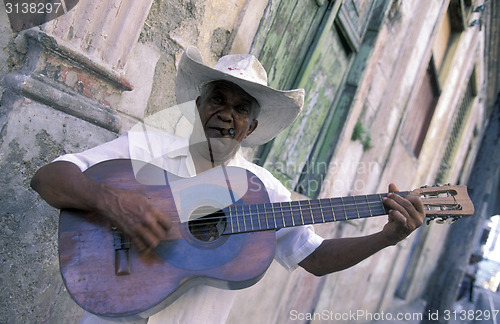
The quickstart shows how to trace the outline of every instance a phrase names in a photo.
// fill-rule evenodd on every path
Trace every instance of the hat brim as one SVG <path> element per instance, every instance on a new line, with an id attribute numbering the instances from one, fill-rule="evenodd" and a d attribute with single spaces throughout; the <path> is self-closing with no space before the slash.
<path id="1" fill-rule="evenodd" d="M 268 142 L 293 123 L 301 111 L 304 101 L 304 89 L 298 89 L 286 91 L 277 90 L 270 87 L 242 79 L 207 66 L 203 64 L 201 55 L 197 48 L 191 46 L 186 49 L 179 62 L 176 80 L 176 93 L 177 103 L 180 104 L 196 99 L 200 93 L 199 86 L 204 83 L 219 80 L 223 80 L 231 82 L 237 85 L 257 100 L 260 106 L 260 112 L 258 118 L 258 127 L 241 144 L 245 146 L 257 146 Z M 194 114 L 187 113 L 185 117 L 192 122 L 194 121 Z"/>

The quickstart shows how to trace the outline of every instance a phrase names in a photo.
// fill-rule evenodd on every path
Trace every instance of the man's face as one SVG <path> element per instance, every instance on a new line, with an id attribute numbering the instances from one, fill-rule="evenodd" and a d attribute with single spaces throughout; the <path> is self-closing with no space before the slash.
<path id="1" fill-rule="evenodd" d="M 256 100 L 238 86 L 230 82 L 224 81 L 215 81 L 204 86 L 201 96 L 197 98 L 196 103 L 199 114 L 199 121 L 204 134 L 209 143 L 211 151 L 211 158 L 216 162 L 223 162 L 232 157 L 239 147 L 240 143 L 249 135 L 254 131 L 257 126 L 257 121 L 255 117 L 258 107 Z M 234 130 L 232 136 L 230 129 Z"/>

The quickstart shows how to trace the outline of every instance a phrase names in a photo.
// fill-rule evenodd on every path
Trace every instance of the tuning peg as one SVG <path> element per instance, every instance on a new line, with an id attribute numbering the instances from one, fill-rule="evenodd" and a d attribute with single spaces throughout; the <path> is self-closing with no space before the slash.
<path id="1" fill-rule="evenodd" d="M 429 225 L 430 225 L 430 223 L 438 217 L 435 216 L 428 216 L 427 221 L 426 219 L 426 224 Z"/>
<path id="2" fill-rule="evenodd" d="M 438 220 L 435 221 L 439 224 L 443 224 L 447 221 L 446 220 L 450 218 L 449 216 L 445 215 L 441 216 L 440 216 Z"/>
<path id="3" fill-rule="evenodd" d="M 453 216 L 450 220 L 450 224 L 452 224 L 458 220 L 459 219 L 463 217 L 461 216 Z"/>

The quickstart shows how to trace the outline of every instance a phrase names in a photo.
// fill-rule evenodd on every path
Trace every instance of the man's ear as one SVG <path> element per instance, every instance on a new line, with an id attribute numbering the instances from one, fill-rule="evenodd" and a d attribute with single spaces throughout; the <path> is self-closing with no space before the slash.
<path id="1" fill-rule="evenodd" d="M 248 136 L 257 128 L 258 124 L 258 120 L 254 119 L 253 119 L 250 125 L 246 135 L 245 138 Z"/>
<path id="2" fill-rule="evenodd" d="M 201 103 L 201 96 L 199 96 L 197 97 L 195 103 L 196 101 L 196 106 L 198 110 L 199 110 Z"/>

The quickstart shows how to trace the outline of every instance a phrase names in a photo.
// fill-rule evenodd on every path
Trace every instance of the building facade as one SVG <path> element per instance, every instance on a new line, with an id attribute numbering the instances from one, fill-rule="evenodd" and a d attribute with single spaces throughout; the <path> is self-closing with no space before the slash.
<path id="1" fill-rule="evenodd" d="M 390 0 L 296 0 L 173 1 L 79 0 L 64 14 L 41 25 L 18 31 L 5 11 L 0 10 L 1 46 L 0 176 L 6 185 L 1 189 L 2 211 L 1 225 L 2 287 L 0 322 L 77 322 L 83 311 L 68 297 L 58 271 L 57 248 L 57 211 L 46 205 L 29 187 L 29 180 L 37 169 L 61 154 L 81 151 L 112 139 L 145 119 L 175 134 L 184 135 L 189 127 L 187 122 L 175 105 L 175 83 L 176 64 L 184 48 L 195 44 L 202 53 L 206 64 L 213 65 L 220 56 L 229 53 L 251 53 L 259 58 L 267 70 L 271 86 L 282 89 L 306 88 L 306 100 L 303 112 L 290 128 L 262 147 L 245 149 L 246 156 L 268 169 L 289 188 L 296 199 L 304 199 L 384 192 L 392 181 L 403 191 L 434 183 L 465 184 L 490 110 L 491 96 L 487 81 L 488 63 L 485 54 L 491 43 L 488 37 L 488 3 L 476 0 L 412 1 Z M 391 311 L 395 306 L 413 301 L 424 296 L 439 257 L 448 226 L 433 223 L 421 228 L 400 244 L 382 251 L 350 269 L 318 279 L 299 268 L 290 273 L 274 263 L 259 283 L 241 292 L 231 310 L 229 322 L 264 323 L 306 322 L 311 314 L 344 314 L 360 310 L 371 314 Z M 327 237 L 345 237 L 369 234 L 382 229 L 386 217 L 316 226 L 317 232 Z M 343 322 L 333 317 L 312 318 L 311 322 Z"/>

